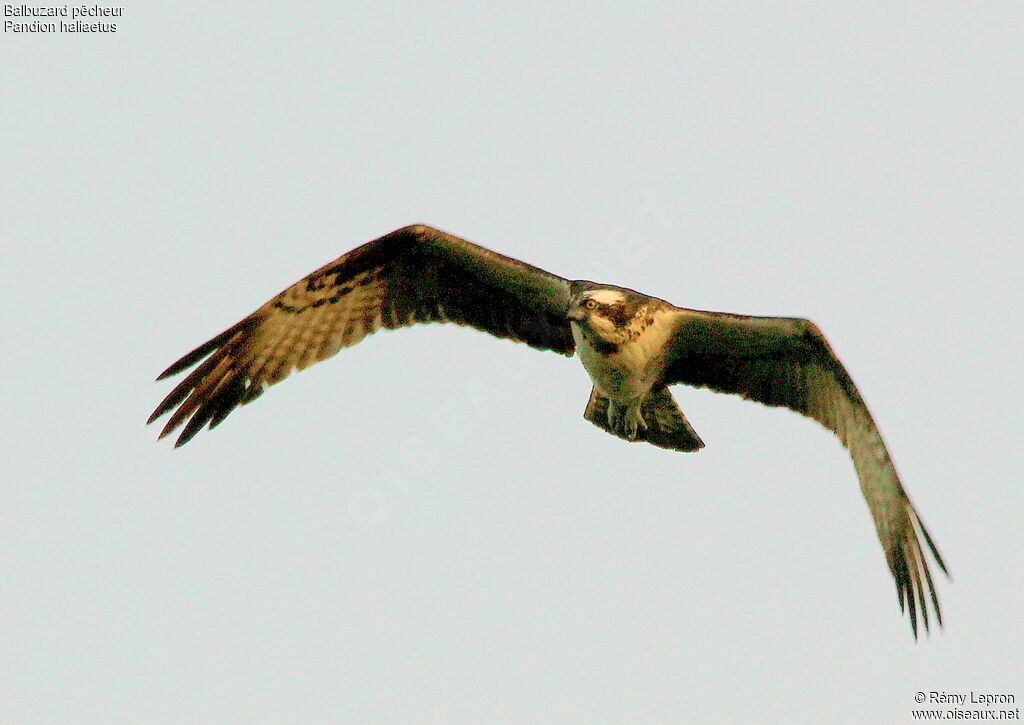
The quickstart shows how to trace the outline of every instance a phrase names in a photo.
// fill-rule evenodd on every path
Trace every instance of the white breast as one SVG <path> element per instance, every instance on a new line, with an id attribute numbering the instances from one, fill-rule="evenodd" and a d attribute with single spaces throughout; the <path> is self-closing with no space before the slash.
<path id="1" fill-rule="evenodd" d="M 661 376 L 665 364 L 664 355 L 665 346 L 675 329 L 675 319 L 678 314 L 671 310 L 661 310 L 653 314 L 654 322 L 646 327 L 635 340 L 623 343 L 614 354 L 605 355 L 596 351 L 576 323 L 572 324 L 573 335 L 581 361 L 598 390 L 613 400 L 624 404 L 639 397 L 645 396 L 652 386 Z"/>

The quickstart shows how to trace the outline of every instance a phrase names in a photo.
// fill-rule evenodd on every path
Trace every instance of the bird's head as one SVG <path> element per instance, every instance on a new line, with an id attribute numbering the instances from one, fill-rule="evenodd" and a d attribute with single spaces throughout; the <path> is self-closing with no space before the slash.
<path id="1" fill-rule="evenodd" d="M 609 344 L 618 345 L 630 340 L 630 328 L 636 316 L 644 311 L 650 298 L 628 289 L 584 283 L 574 283 L 567 318 L 570 322 L 579 326 L 581 330 L 590 337 Z"/>

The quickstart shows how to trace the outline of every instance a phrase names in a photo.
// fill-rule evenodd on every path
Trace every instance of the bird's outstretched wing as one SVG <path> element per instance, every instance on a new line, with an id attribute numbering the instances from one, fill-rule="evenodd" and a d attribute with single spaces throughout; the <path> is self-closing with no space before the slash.
<path id="1" fill-rule="evenodd" d="M 412 225 L 395 231 L 352 250 L 281 292 L 247 317 L 170 365 L 157 379 L 174 375 L 202 361 L 157 407 L 148 423 L 176 408 L 161 433 L 161 438 L 186 424 L 175 445 L 183 445 L 208 423 L 211 428 L 220 423 L 234 408 L 258 398 L 266 386 L 358 342 L 375 331 L 429 322 L 449 322 L 468 325 L 502 338 L 524 342 L 536 348 L 571 355 L 575 348 L 566 315 L 570 295 L 567 280 L 425 225 Z"/>
<path id="2" fill-rule="evenodd" d="M 945 573 L 945 565 L 904 490 L 884 442 L 857 388 L 819 329 L 809 319 L 756 317 L 684 309 L 665 380 L 666 384 L 680 383 L 738 395 L 771 406 L 783 406 L 814 419 L 834 433 L 849 451 L 895 582 L 901 609 L 906 605 L 916 638 L 918 610 L 927 630 L 929 619 L 924 583 L 938 623 L 942 623 L 939 603 L 919 536 L 923 538 L 940 569 Z"/>

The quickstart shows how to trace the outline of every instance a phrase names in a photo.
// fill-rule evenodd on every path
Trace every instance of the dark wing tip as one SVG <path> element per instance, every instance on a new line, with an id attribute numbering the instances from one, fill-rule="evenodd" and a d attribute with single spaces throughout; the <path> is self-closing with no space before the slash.
<path id="1" fill-rule="evenodd" d="M 255 315 L 251 315 L 188 353 L 173 363 L 155 379 L 159 381 L 188 369 L 201 360 L 241 330 L 250 330 L 256 323 Z"/>
<path id="2" fill-rule="evenodd" d="M 914 516 L 917 526 L 926 542 L 931 553 L 937 564 L 941 570 L 948 578 L 952 578 L 944 561 L 926 528 L 920 518 L 915 512 Z"/>
<path id="3" fill-rule="evenodd" d="M 944 627 L 940 603 L 928 563 L 917 534 L 918 529 L 926 542 L 936 562 L 948 576 L 946 568 L 925 529 L 911 507 L 904 538 L 890 554 L 890 567 L 896 586 L 901 611 L 908 614 L 914 639 L 918 641 L 919 629 L 919 618 L 926 634 L 930 634 L 931 613 L 940 628 Z"/>
<path id="4" fill-rule="evenodd" d="M 245 378 L 234 369 L 234 359 L 245 344 L 245 336 L 258 322 L 257 315 L 252 315 L 198 347 L 174 363 L 159 376 L 159 380 L 175 374 L 203 361 L 165 397 L 148 418 L 147 425 L 173 410 L 173 414 L 159 434 L 158 439 L 164 439 L 184 423 L 185 427 L 175 444 L 175 448 L 183 445 L 196 435 L 207 422 L 212 427 L 222 421 L 228 413 L 243 401 L 245 390 Z"/>

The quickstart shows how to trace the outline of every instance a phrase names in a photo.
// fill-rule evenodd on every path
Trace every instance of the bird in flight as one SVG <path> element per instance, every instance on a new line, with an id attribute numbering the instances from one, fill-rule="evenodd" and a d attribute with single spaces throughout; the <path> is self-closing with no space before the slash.
<path id="1" fill-rule="evenodd" d="M 568 280 L 426 225 L 409 225 L 369 242 L 318 269 L 269 300 L 250 315 L 176 361 L 157 378 L 164 379 L 199 364 L 161 401 L 148 422 L 174 411 L 160 434 L 161 438 L 184 426 L 175 446 L 185 444 L 207 424 L 212 430 L 236 407 L 257 399 L 267 386 L 355 344 L 381 328 L 394 329 L 419 323 L 446 322 L 465 325 L 536 348 L 579 357 L 593 384 L 583 418 L 616 437 L 691 453 L 705 446 L 669 392 L 669 385 L 682 384 L 733 394 L 771 406 L 783 406 L 811 418 L 833 432 L 849 451 L 896 586 L 901 610 L 907 610 L 915 639 L 918 633 L 918 616 L 929 627 L 929 602 L 941 626 L 941 611 L 921 539 L 944 574 L 947 568 L 901 484 L 890 455 L 856 386 L 819 329 L 808 319 L 752 316 L 681 308 L 627 288 L 581 280 Z"/>

